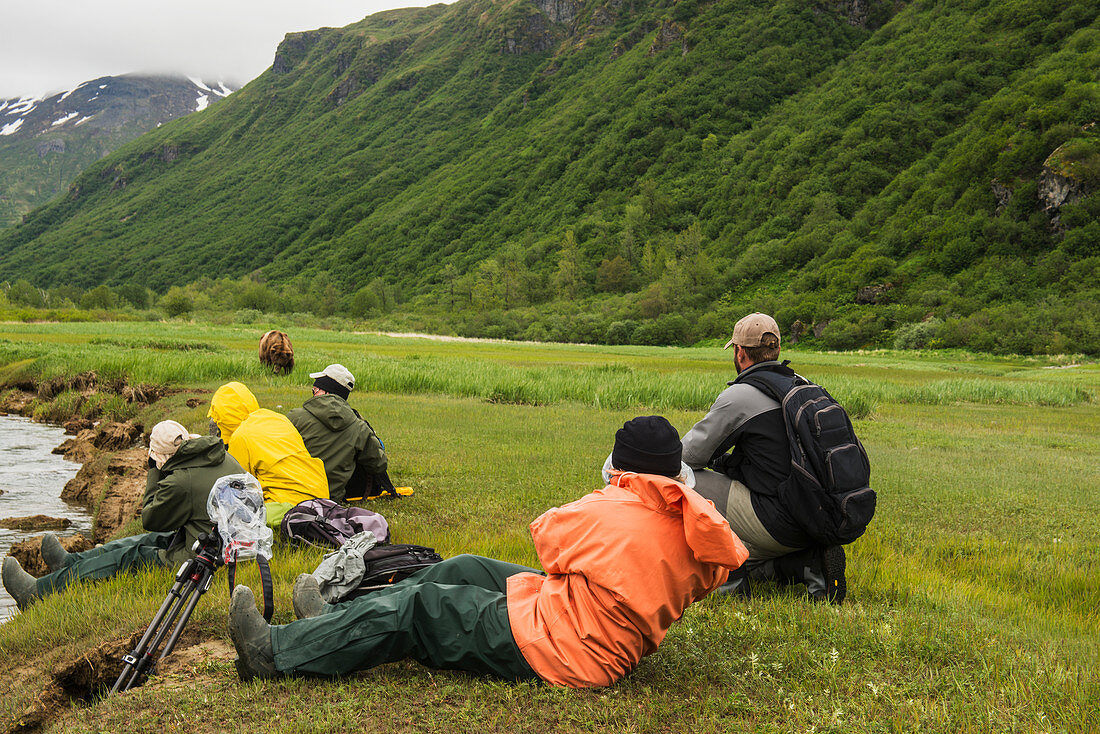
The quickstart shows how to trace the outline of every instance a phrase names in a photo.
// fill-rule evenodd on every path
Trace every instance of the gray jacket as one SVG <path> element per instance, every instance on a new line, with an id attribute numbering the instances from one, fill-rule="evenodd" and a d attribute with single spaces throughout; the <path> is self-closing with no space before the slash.
<path id="1" fill-rule="evenodd" d="M 778 494 L 778 486 L 789 475 L 791 458 L 785 425 L 780 404 L 753 386 L 734 380 L 718 397 L 704 418 L 685 434 L 682 440 L 684 463 L 694 469 L 707 468 L 722 473 L 743 484 L 750 490 L 753 508 L 761 522 L 778 542 L 793 547 L 801 547 L 805 542 L 805 536 L 786 510 Z M 751 372 L 780 365 L 776 360 L 754 364 L 738 376 L 743 377 Z"/>

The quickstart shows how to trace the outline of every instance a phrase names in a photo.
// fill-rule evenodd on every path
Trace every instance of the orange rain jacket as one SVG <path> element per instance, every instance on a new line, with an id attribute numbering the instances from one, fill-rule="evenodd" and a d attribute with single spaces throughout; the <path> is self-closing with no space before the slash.
<path id="1" fill-rule="evenodd" d="M 552 684 L 573 687 L 593 687 L 611 685 L 636 667 L 643 657 L 655 651 L 668 630 L 690 604 L 701 599 L 727 580 L 729 571 L 740 567 L 749 553 L 714 505 L 691 489 L 665 476 L 622 472 L 609 485 L 563 507 L 550 509 L 530 525 L 538 557 L 548 576 L 522 572 L 507 579 L 507 606 L 512 634 L 526 661 L 540 678 Z"/>

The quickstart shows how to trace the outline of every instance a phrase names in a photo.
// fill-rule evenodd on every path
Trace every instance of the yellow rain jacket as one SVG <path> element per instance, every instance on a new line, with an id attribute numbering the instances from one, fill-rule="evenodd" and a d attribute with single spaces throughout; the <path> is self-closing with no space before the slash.
<path id="1" fill-rule="evenodd" d="M 219 388 L 211 402 L 210 416 L 218 423 L 224 441 L 228 442 L 228 451 L 247 471 L 257 478 L 263 488 L 265 503 L 277 502 L 294 504 L 313 497 L 329 498 L 327 479 L 323 462 L 309 454 L 299 433 L 285 416 L 270 410 L 259 408 L 255 398 L 242 383 L 230 383 Z"/>
<path id="2" fill-rule="evenodd" d="M 227 444 L 231 441 L 234 433 L 240 425 L 250 414 L 259 409 L 258 401 L 246 386 L 239 382 L 230 382 L 220 387 L 215 393 L 211 401 L 208 417 L 214 420 L 220 430 L 222 441 Z"/>

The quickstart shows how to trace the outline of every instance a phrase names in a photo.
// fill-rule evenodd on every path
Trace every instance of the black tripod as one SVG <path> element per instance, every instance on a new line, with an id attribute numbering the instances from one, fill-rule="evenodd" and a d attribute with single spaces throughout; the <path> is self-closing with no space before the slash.
<path id="1" fill-rule="evenodd" d="M 221 556 L 221 539 L 215 527 L 209 534 L 201 534 L 193 548 L 197 556 L 185 562 L 177 573 L 176 581 L 136 647 L 127 655 L 123 657 L 124 667 L 111 692 L 127 691 L 135 685 L 154 663 L 153 657 L 167 634 L 168 639 L 158 660 L 171 653 L 194 609 L 200 597 L 210 588 L 215 571 L 223 564 Z"/>

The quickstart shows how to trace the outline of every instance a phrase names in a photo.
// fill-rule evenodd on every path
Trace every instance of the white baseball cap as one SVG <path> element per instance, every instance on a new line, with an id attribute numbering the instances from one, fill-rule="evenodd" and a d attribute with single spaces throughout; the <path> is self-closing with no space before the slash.
<path id="1" fill-rule="evenodd" d="M 315 380 L 322 377 L 326 377 L 336 382 L 336 383 L 350 392 L 354 388 L 355 382 L 355 378 L 347 368 L 340 364 L 329 364 L 323 371 L 309 374 L 309 377 Z"/>

